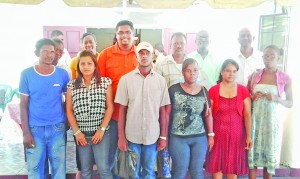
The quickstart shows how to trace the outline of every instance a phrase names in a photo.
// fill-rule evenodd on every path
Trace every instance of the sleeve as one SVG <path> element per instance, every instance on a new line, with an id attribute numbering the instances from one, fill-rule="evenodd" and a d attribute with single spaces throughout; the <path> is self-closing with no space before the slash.
<path id="1" fill-rule="evenodd" d="M 97 69 L 98 67 L 98 72 L 100 76 L 106 77 L 107 76 L 106 73 L 106 53 L 104 49 L 99 55 L 98 60 L 98 65 Z"/>
<path id="2" fill-rule="evenodd" d="M 162 76 L 162 79 L 161 79 L 163 83 L 162 94 L 161 105 L 159 106 L 163 106 L 171 104 L 170 103 L 170 99 L 167 85 L 164 78 Z"/>
<path id="3" fill-rule="evenodd" d="M 154 69 L 158 74 L 163 75 L 162 72 L 162 67 L 161 63 L 158 63 L 154 65 Z"/>
<path id="4" fill-rule="evenodd" d="M 70 80 L 67 84 L 67 89 L 69 89 L 73 90 L 74 86 L 74 80 Z"/>
<path id="5" fill-rule="evenodd" d="M 128 97 L 129 99 L 128 95 L 127 80 L 125 77 L 127 76 L 122 76 L 120 80 L 118 85 L 116 94 L 114 102 L 120 104 L 124 106 L 128 106 L 128 100 L 129 102 Z"/>
<path id="6" fill-rule="evenodd" d="M 66 92 L 67 90 L 67 84 L 69 83 L 70 79 L 70 78 L 67 71 L 66 70 L 62 70 L 64 75 L 64 79 L 63 92 Z"/>
<path id="7" fill-rule="evenodd" d="M 77 71 L 76 69 L 77 67 L 77 62 L 76 64 L 77 60 L 77 57 L 76 57 L 74 58 L 73 58 L 70 64 L 71 77 L 72 79 L 76 79 L 77 73 L 76 75 Z"/>
<path id="8" fill-rule="evenodd" d="M 243 100 L 250 96 L 249 90 L 245 87 L 241 85 L 240 88 L 242 88 L 242 94 L 243 94 L 242 98 Z"/>
<path id="9" fill-rule="evenodd" d="M 21 74 L 20 78 L 19 87 L 19 92 L 24 95 L 29 96 L 29 92 L 28 79 L 26 74 L 24 70 Z"/>

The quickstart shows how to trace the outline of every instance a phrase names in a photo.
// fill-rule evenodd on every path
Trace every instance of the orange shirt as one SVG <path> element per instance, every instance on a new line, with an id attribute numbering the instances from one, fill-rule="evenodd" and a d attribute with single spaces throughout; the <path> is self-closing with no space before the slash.
<path id="1" fill-rule="evenodd" d="M 117 89 L 118 84 L 121 77 L 125 74 L 135 69 L 138 64 L 138 62 L 136 58 L 135 50 L 135 46 L 133 45 L 130 51 L 126 54 L 122 53 L 119 48 L 117 43 L 115 43 L 115 44 L 103 50 L 100 54 L 98 60 L 98 72 L 99 70 L 101 76 L 105 77 L 109 77 L 112 81 L 113 97 L 115 97 Z M 119 106 L 117 103 L 114 103 L 114 111 L 111 119 L 118 120 Z"/>
<path id="2" fill-rule="evenodd" d="M 77 56 L 73 58 L 72 59 L 72 60 L 70 64 L 71 75 L 71 79 L 74 80 L 77 78 L 77 68 L 78 56 Z M 97 60 L 99 56 L 99 54 L 97 51 L 96 54 Z"/>

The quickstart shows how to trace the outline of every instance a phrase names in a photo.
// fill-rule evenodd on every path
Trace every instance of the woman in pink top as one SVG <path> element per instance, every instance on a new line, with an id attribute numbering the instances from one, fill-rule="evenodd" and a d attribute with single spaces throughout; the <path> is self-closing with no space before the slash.
<path id="1" fill-rule="evenodd" d="M 278 70 L 277 65 L 280 55 L 280 51 L 278 47 L 274 45 L 267 46 L 263 53 L 263 61 L 265 65 L 264 69 L 249 76 L 248 89 L 250 90 L 253 103 L 252 120 L 252 137 L 254 141 L 253 149 L 249 150 L 248 159 L 250 171 L 249 176 L 250 179 L 255 179 L 256 175 L 257 167 L 264 167 L 263 179 L 267 179 L 272 178 L 272 174 L 275 174 L 275 169 L 279 163 L 279 153 L 280 149 L 279 138 L 279 124 L 280 124 L 278 116 L 278 104 L 281 104 L 286 107 L 292 107 L 293 102 L 291 82 L 291 78 L 285 73 Z M 285 99 L 283 96 L 285 92 Z"/>
<path id="2" fill-rule="evenodd" d="M 226 175 L 227 179 L 233 179 L 241 175 L 245 175 L 248 173 L 247 154 L 247 150 L 251 148 L 252 144 L 251 135 L 251 102 L 248 90 L 242 85 L 235 82 L 237 72 L 239 68 L 237 62 L 228 58 L 222 65 L 220 79 L 217 85 L 210 88 L 209 93 L 211 101 L 214 121 L 213 123 L 215 135 L 213 149 L 207 153 L 206 162 L 206 171 L 212 173 L 214 179 L 222 179 L 223 175 Z"/>

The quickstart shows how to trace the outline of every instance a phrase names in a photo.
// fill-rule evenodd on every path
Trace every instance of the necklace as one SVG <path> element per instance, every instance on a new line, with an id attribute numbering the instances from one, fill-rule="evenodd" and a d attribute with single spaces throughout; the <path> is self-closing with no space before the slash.
<path id="1" fill-rule="evenodd" d="M 183 85 L 186 90 L 189 94 L 194 95 L 194 91 L 197 89 L 195 87 L 191 87 L 191 88 L 186 85 L 186 83 L 183 83 Z"/>

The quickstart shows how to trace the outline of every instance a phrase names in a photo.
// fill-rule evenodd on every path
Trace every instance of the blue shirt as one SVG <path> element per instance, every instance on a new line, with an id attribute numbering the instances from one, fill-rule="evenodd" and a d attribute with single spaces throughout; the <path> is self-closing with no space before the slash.
<path id="1" fill-rule="evenodd" d="M 19 88 L 20 94 L 25 95 L 29 97 L 28 106 L 28 121 L 30 127 L 35 126 L 42 126 L 51 125 L 62 122 L 65 122 L 66 119 L 65 114 L 63 107 L 63 103 L 62 96 L 63 92 L 66 92 L 66 87 L 69 80 L 68 73 L 63 69 L 55 67 L 53 72 L 49 75 L 45 75 L 38 73 L 34 67 L 30 67 L 22 71 L 20 81 Z"/>

